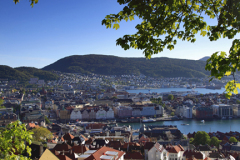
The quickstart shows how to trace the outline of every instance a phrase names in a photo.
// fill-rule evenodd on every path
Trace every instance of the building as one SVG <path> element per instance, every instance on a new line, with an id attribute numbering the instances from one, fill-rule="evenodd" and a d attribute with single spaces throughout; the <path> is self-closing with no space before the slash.
<path id="1" fill-rule="evenodd" d="M 240 117 L 240 105 L 238 104 L 234 105 L 233 106 L 233 115 L 237 117 Z"/>
<path id="2" fill-rule="evenodd" d="M 70 115 L 70 120 L 82 120 L 82 115 L 80 110 L 73 110 Z"/>
<path id="3" fill-rule="evenodd" d="M 213 119 L 213 109 L 210 107 L 197 107 L 196 110 L 196 117 L 195 115 L 196 119 L 204 120 L 209 119 Z"/>
<path id="4" fill-rule="evenodd" d="M 117 106 L 119 107 L 115 107 L 116 111 L 117 112 L 115 112 L 117 117 L 122 118 L 128 118 L 132 116 L 132 107 L 126 106 Z"/>
<path id="5" fill-rule="evenodd" d="M 79 156 L 78 159 L 81 160 L 94 160 L 92 159 L 99 160 L 104 160 L 102 159 L 111 160 L 124 160 L 124 158 L 125 152 L 117 150 L 107 147 L 104 146 L 97 150 L 89 150 L 85 152 L 84 153 L 84 154 Z"/>
<path id="6" fill-rule="evenodd" d="M 113 108 L 109 108 L 108 112 L 107 110 L 106 118 L 109 119 L 115 119 L 114 112 L 112 109 Z"/>
<path id="7" fill-rule="evenodd" d="M 107 117 L 107 112 L 103 109 L 102 108 L 96 112 L 96 119 L 106 119 Z"/>
<path id="8" fill-rule="evenodd" d="M 161 160 L 159 159 L 164 160 L 168 160 L 168 153 L 166 149 L 161 145 L 159 143 L 155 143 L 153 147 L 148 151 L 148 160 Z"/>
<path id="9" fill-rule="evenodd" d="M 141 115 L 144 116 L 152 116 L 156 115 L 155 107 L 153 106 L 149 106 L 145 107 L 142 107 Z"/>
<path id="10" fill-rule="evenodd" d="M 225 104 L 214 104 L 216 105 L 212 105 L 213 111 L 213 115 L 217 117 L 221 118 L 225 119 L 223 118 L 228 118 L 233 116 L 233 107 L 229 105 Z"/>

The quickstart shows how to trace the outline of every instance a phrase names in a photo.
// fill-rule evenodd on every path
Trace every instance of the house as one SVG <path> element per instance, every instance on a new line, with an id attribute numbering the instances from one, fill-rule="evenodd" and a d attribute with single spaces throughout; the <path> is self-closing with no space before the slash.
<path id="1" fill-rule="evenodd" d="M 144 152 L 145 160 L 149 159 L 148 158 L 148 151 L 153 147 L 155 143 L 151 142 L 146 142 L 144 145 Z"/>
<path id="2" fill-rule="evenodd" d="M 96 115 L 96 119 L 106 119 L 107 115 L 106 111 L 101 108 L 101 109 L 97 111 Z"/>
<path id="3" fill-rule="evenodd" d="M 89 111 L 87 110 L 83 110 L 82 113 L 82 120 L 89 120 Z"/>
<path id="4" fill-rule="evenodd" d="M 91 120 L 95 120 L 96 118 L 96 114 L 95 110 L 91 109 L 91 111 L 89 113 L 89 119 Z"/>
<path id="5" fill-rule="evenodd" d="M 148 160 L 160 160 L 158 159 L 164 160 L 168 160 L 168 153 L 166 149 L 161 145 L 159 143 L 155 143 L 153 147 L 148 151 Z"/>
<path id="6" fill-rule="evenodd" d="M 182 146 L 181 145 L 171 146 L 173 145 L 169 145 L 167 146 L 166 147 L 167 152 L 168 150 L 168 154 L 169 160 L 174 160 L 178 159 L 176 160 L 182 159 L 184 150 Z"/>
<path id="7" fill-rule="evenodd" d="M 82 115 L 80 110 L 73 110 L 70 115 L 70 120 L 78 120 L 76 119 L 81 120 L 82 120 Z"/>
<path id="8" fill-rule="evenodd" d="M 183 154 L 183 159 L 181 160 L 191 160 L 193 157 L 198 160 L 204 160 L 206 156 L 205 155 L 203 152 L 192 150 L 186 150 Z"/>
<path id="9" fill-rule="evenodd" d="M 110 107 L 106 114 L 106 118 L 109 119 L 114 119 L 115 118 L 113 109 L 111 108 Z"/>

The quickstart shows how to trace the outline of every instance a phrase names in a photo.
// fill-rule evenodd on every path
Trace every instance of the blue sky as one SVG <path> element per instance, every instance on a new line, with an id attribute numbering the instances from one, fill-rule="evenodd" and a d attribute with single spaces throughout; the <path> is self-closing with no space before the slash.
<path id="1" fill-rule="evenodd" d="M 21 0 L 16 6 L 12 0 L 0 0 L 0 65 L 7 65 L 12 67 L 27 66 L 41 68 L 54 62 L 61 58 L 73 55 L 100 54 L 107 55 L 113 55 L 121 57 L 144 57 L 141 50 L 131 49 L 127 51 L 123 50 L 120 46 L 116 46 L 116 39 L 123 36 L 125 34 L 131 34 L 135 33 L 135 25 L 140 22 L 140 20 L 136 20 L 129 22 L 121 22 L 120 27 L 117 31 L 114 29 L 106 29 L 106 27 L 101 25 L 101 22 L 107 14 L 116 13 L 124 7 L 118 4 L 116 0 L 43 0 L 39 0 L 39 3 L 32 8 L 30 6 L 29 0 Z M 197 36 L 197 41 L 193 43 L 178 40 L 178 42 L 174 50 L 171 51 L 167 50 L 152 57 L 165 57 L 197 60 L 205 56 L 209 56 L 216 51 L 223 51 L 228 52 L 231 46 L 232 40 L 225 39 L 221 39 L 215 42 L 210 42 L 207 37 Z M 208 20 L 209 23 L 213 23 L 213 20 Z"/>

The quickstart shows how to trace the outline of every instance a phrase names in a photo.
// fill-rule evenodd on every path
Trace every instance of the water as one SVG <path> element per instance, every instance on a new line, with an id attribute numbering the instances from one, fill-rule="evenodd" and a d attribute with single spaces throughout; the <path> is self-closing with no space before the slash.
<path id="1" fill-rule="evenodd" d="M 191 90 L 193 89 L 182 88 L 161 88 L 157 89 L 150 89 L 151 94 L 153 92 L 161 93 L 174 91 L 178 92 L 189 91 L 193 91 Z M 217 89 L 216 90 L 203 88 L 196 88 L 194 89 L 193 90 L 198 92 L 200 94 L 215 93 L 217 93 L 222 94 L 225 90 L 225 88 Z M 135 90 L 127 90 L 127 92 L 132 93 L 149 93 L 149 89 L 139 89 Z M 239 89 L 238 91 L 240 91 Z"/>
<path id="2" fill-rule="evenodd" d="M 205 123 L 203 123 L 199 120 L 195 120 L 191 119 L 192 120 L 171 121 L 165 121 L 150 123 L 143 123 L 147 126 L 148 125 L 176 125 L 179 130 L 184 134 L 188 134 L 190 131 L 190 133 L 199 131 L 212 132 L 216 132 L 218 131 L 223 132 L 236 131 L 240 132 L 240 119 L 223 120 L 219 120 L 205 121 Z M 140 123 L 121 123 L 119 124 L 120 126 L 125 125 L 131 125 L 134 130 L 135 128 L 135 130 L 140 128 Z M 188 125 L 180 125 L 182 124 L 190 124 Z"/>
<path id="3" fill-rule="evenodd" d="M 222 120 L 205 121 L 205 123 L 200 122 L 202 121 L 197 120 L 189 119 L 191 120 L 171 121 L 167 121 L 151 123 L 145 123 L 146 127 L 148 125 L 177 125 L 178 129 L 184 134 L 186 134 L 199 131 L 212 132 L 216 132 L 218 131 L 223 132 L 236 131 L 240 132 L 240 119 Z M 183 88 L 161 88 L 159 89 L 150 89 L 150 93 L 155 92 L 159 93 L 175 91 L 178 92 L 187 91 L 191 91 L 191 89 Z M 208 89 L 204 88 L 195 88 L 194 91 L 197 91 L 199 94 L 216 93 L 222 94 L 225 90 L 224 88 L 217 90 Z M 149 89 L 140 89 L 136 90 L 127 90 L 127 92 L 132 93 L 149 93 Z M 133 129 L 139 129 L 140 127 L 140 123 L 123 123 L 118 125 L 131 125 Z M 182 124 L 190 124 L 188 125 L 180 125 Z"/>

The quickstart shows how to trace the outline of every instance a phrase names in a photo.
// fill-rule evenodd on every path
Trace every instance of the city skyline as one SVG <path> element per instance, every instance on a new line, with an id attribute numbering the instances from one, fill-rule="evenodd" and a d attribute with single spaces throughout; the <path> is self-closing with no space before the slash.
<path id="1" fill-rule="evenodd" d="M 112 55 L 120 57 L 144 57 L 141 50 L 130 49 L 126 51 L 119 46 L 116 46 L 116 39 L 126 34 L 133 34 L 136 32 L 135 25 L 141 22 L 138 18 L 130 22 L 121 22 L 120 27 L 117 31 L 114 29 L 106 29 L 106 27 L 101 25 L 101 22 L 106 15 L 116 13 L 124 7 L 112 0 L 100 1 L 95 0 L 91 1 L 70 1 L 59 0 L 58 2 L 54 1 L 49 1 L 39 0 L 38 4 L 35 4 L 33 8 L 30 5 L 29 1 L 21 1 L 15 5 L 12 1 L 0 1 L 0 12 L 1 16 L 0 21 L 0 45 L 1 65 L 7 65 L 11 67 L 29 66 L 30 67 L 42 68 L 62 58 L 73 55 L 99 54 L 106 55 Z M 165 48 L 163 52 L 151 57 L 164 57 L 197 60 L 205 56 L 209 56 L 216 51 L 224 51 L 228 53 L 232 43 L 232 39 L 221 39 L 215 42 L 210 42 L 207 37 L 202 37 L 198 34 L 196 37 L 197 41 L 193 43 L 178 40 L 174 50 L 170 51 Z M 216 20 L 211 20 L 207 19 L 207 21 L 210 25 L 216 23 Z"/>

